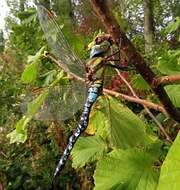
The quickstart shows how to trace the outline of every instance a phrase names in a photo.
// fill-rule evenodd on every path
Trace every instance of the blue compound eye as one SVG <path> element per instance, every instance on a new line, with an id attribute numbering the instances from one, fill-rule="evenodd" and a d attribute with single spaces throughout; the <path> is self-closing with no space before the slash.
<path id="1" fill-rule="evenodd" d="M 97 56 L 101 54 L 102 52 L 103 54 L 103 51 L 100 47 L 100 45 L 97 45 L 93 46 L 90 52 L 90 58 L 92 58 Z"/>

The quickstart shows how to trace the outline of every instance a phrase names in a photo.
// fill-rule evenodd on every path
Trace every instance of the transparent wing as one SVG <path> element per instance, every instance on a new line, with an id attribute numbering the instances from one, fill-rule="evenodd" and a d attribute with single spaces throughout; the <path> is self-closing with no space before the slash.
<path id="1" fill-rule="evenodd" d="M 81 77 L 84 77 L 85 75 L 85 70 L 84 66 L 82 62 L 76 55 L 71 48 L 69 44 L 65 38 L 61 29 L 57 23 L 53 14 L 44 7 L 42 5 L 38 5 L 37 8 L 38 17 L 42 28 L 43 30 L 49 46 L 51 49 L 51 51 L 61 63 L 62 64 L 64 64 L 66 68 L 67 68 L 72 72 L 77 75 Z"/>
<path id="2" fill-rule="evenodd" d="M 70 85 L 59 86 L 55 87 L 51 91 L 45 102 L 42 106 L 38 113 L 36 114 L 35 119 L 48 121 L 49 120 L 58 121 L 65 120 L 71 117 L 79 111 L 82 107 L 85 101 L 86 93 L 86 87 L 84 83 L 80 81 L 72 81 Z M 38 17 L 42 28 L 44 32 L 47 41 L 53 55 L 55 55 L 58 60 L 63 66 L 67 70 L 81 77 L 85 77 L 85 69 L 83 64 L 81 61 L 72 50 L 55 19 L 54 15 L 50 12 L 44 7 L 38 4 L 37 9 Z M 26 109 L 27 103 L 35 98 L 33 94 L 31 95 L 29 94 L 24 104 L 24 112 Z"/>
<path id="3" fill-rule="evenodd" d="M 56 86 L 52 91 L 51 89 L 50 93 L 45 102 L 35 117 L 39 120 L 45 120 L 60 121 L 65 120 L 72 117 L 74 115 L 81 109 L 83 104 L 84 104 L 86 95 L 86 91 L 85 86 L 82 85 L 82 83 L 75 81 L 77 82 L 72 82 L 72 84 L 67 86 Z"/>
<path id="4" fill-rule="evenodd" d="M 65 120 L 70 118 L 81 110 L 82 106 L 84 105 L 86 94 L 86 86 L 85 86 L 79 81 L 80 82 L 76 81 L 77 82 L 72 81 L 70 85 L 57 86 L 50 90 L 49 94 L 45 101 L 39 110 L 34 117 L 34 119 L 38 120 L 47 121 L 60 121 Z M 29 92 L 27 96 L 25 97 L 23 102 L 21 105 L 21 110 L 23 114 L 27 112 L 27 107 L 29 102 L 33 101 L 40 94 Z"/>

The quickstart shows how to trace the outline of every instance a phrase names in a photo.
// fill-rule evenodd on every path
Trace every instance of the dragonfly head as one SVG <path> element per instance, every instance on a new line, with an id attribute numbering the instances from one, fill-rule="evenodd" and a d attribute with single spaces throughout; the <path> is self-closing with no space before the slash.
<path id="1" fill-rule="evenodd" d="M 96 38 L 94 42 L 95 45 L 92 46 L 90 53 L 90 58 L 98 57 L 99 56 L 103 56 L 110 48 L 112 44 L 112 37 L 111 39 L 110 35 L 106 34 L 107 35 L 103 35 L 96 37 Z"/>
<path id="2" fill-rule="evenodd" d="M 92 58 L 96 57 L 101 56 L 108 51 L 111 45 L 110 42 L 106 41 L 102 42 L 101 44 L 97 44 L 92 47 L 90 53 L 90 58 Z"/>

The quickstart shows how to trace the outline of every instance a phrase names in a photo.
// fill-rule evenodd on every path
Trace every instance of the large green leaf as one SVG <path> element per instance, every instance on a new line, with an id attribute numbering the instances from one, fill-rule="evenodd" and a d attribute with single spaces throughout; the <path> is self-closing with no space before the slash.
<path id="1" fill-rule="evenodd" d="M 77 168 L 78 167 L 82 167 L 88 162 L 93 161 L 103 156 L 104 154 L 107 150 L 107 145 L 105 141 L 100 137 L 94 136 L 90 136 L 92 137 L 81 137 L 77 142 L 72 152 L 73 162 L 73 167 Z"/>
<path id="2" fill-rule="evenodd" d="M 180 85 L 169 85 L 165 87 L 166 90 L 171 100 L 176 107 L 180 107 Z"/>
<path id="3" fill-rule="evenodd" d="M 162 166 L 160 176 L 159 182 L 157 190 L 179 190 L 180 188 L 180 132 L 177 137 L 169 151 L 167 156 Z"/>
<path id="4" fill-rule="evenodd" d="M 31 64 L 28 64 L 22 74 L 21 78 L 22 82 L 26 84 L 34 82 L 36 80 L 38 71 L 38 67 L 40 60 L 41 57 L 44 50 L 44 47 L 42 47 L 36 54 L 35 56 L 31 56 L 28 58 L 28 62 Z"/>
<path id="5" fill-rule="evenodd" d="M 154 162 L 158 159 L 159 155 L 160 155 L 159 146 L 155 145 L 153 149 L 149 150 L 130 149 L 124 150 L 117 149 L 112 152 L 104 159 L 99 161 L 94 175 L 95 185 L 94 190 L 149 190 L 155 190 L 157 185 L 159 174 L 158 170 L 156 170 L 154 166 Z"/>
<path id="6" fill-rule="evenodd" d="M 134 147 L 140 145 L 144 146 L 145 145 L 151 142 L 151 141 L 150 137 L 146 134 L 145 129 L 146 131 L 146 127 L 145 123 L 141 120 L 129 109 L 114 98 L 110 97 L 103 97 L 99 102 L 99 109 L 97 109 L 97 113 L 99 110 L 101 113 L 94 117 L 100 117 L 95 119 L 94 118 L 94 123 L 90 123 L 97 129 L 97 133 L 99 134 L 103 133 L 104 135 L 104 131 L 106 128 L 106 132 L 109 141 L 112 146 L 113 147 L 126 149 L 127 148 Z"/>

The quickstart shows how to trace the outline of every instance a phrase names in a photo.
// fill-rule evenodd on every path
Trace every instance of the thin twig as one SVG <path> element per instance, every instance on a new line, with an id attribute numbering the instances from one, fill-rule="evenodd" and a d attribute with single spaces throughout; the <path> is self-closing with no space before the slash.
<path id="1" fill-rule="evenodd" d="M 54 62 L 57 66 L 63 70 L 70 76 L 74 79 L 80 81 L 85 82 L 85 79 L 82 78 L 77 75 L 76 75 L 69 70 L 67 66 L 61 63 L 52 56 L 49 54 L 44 54 L 44 56 Z"/>

